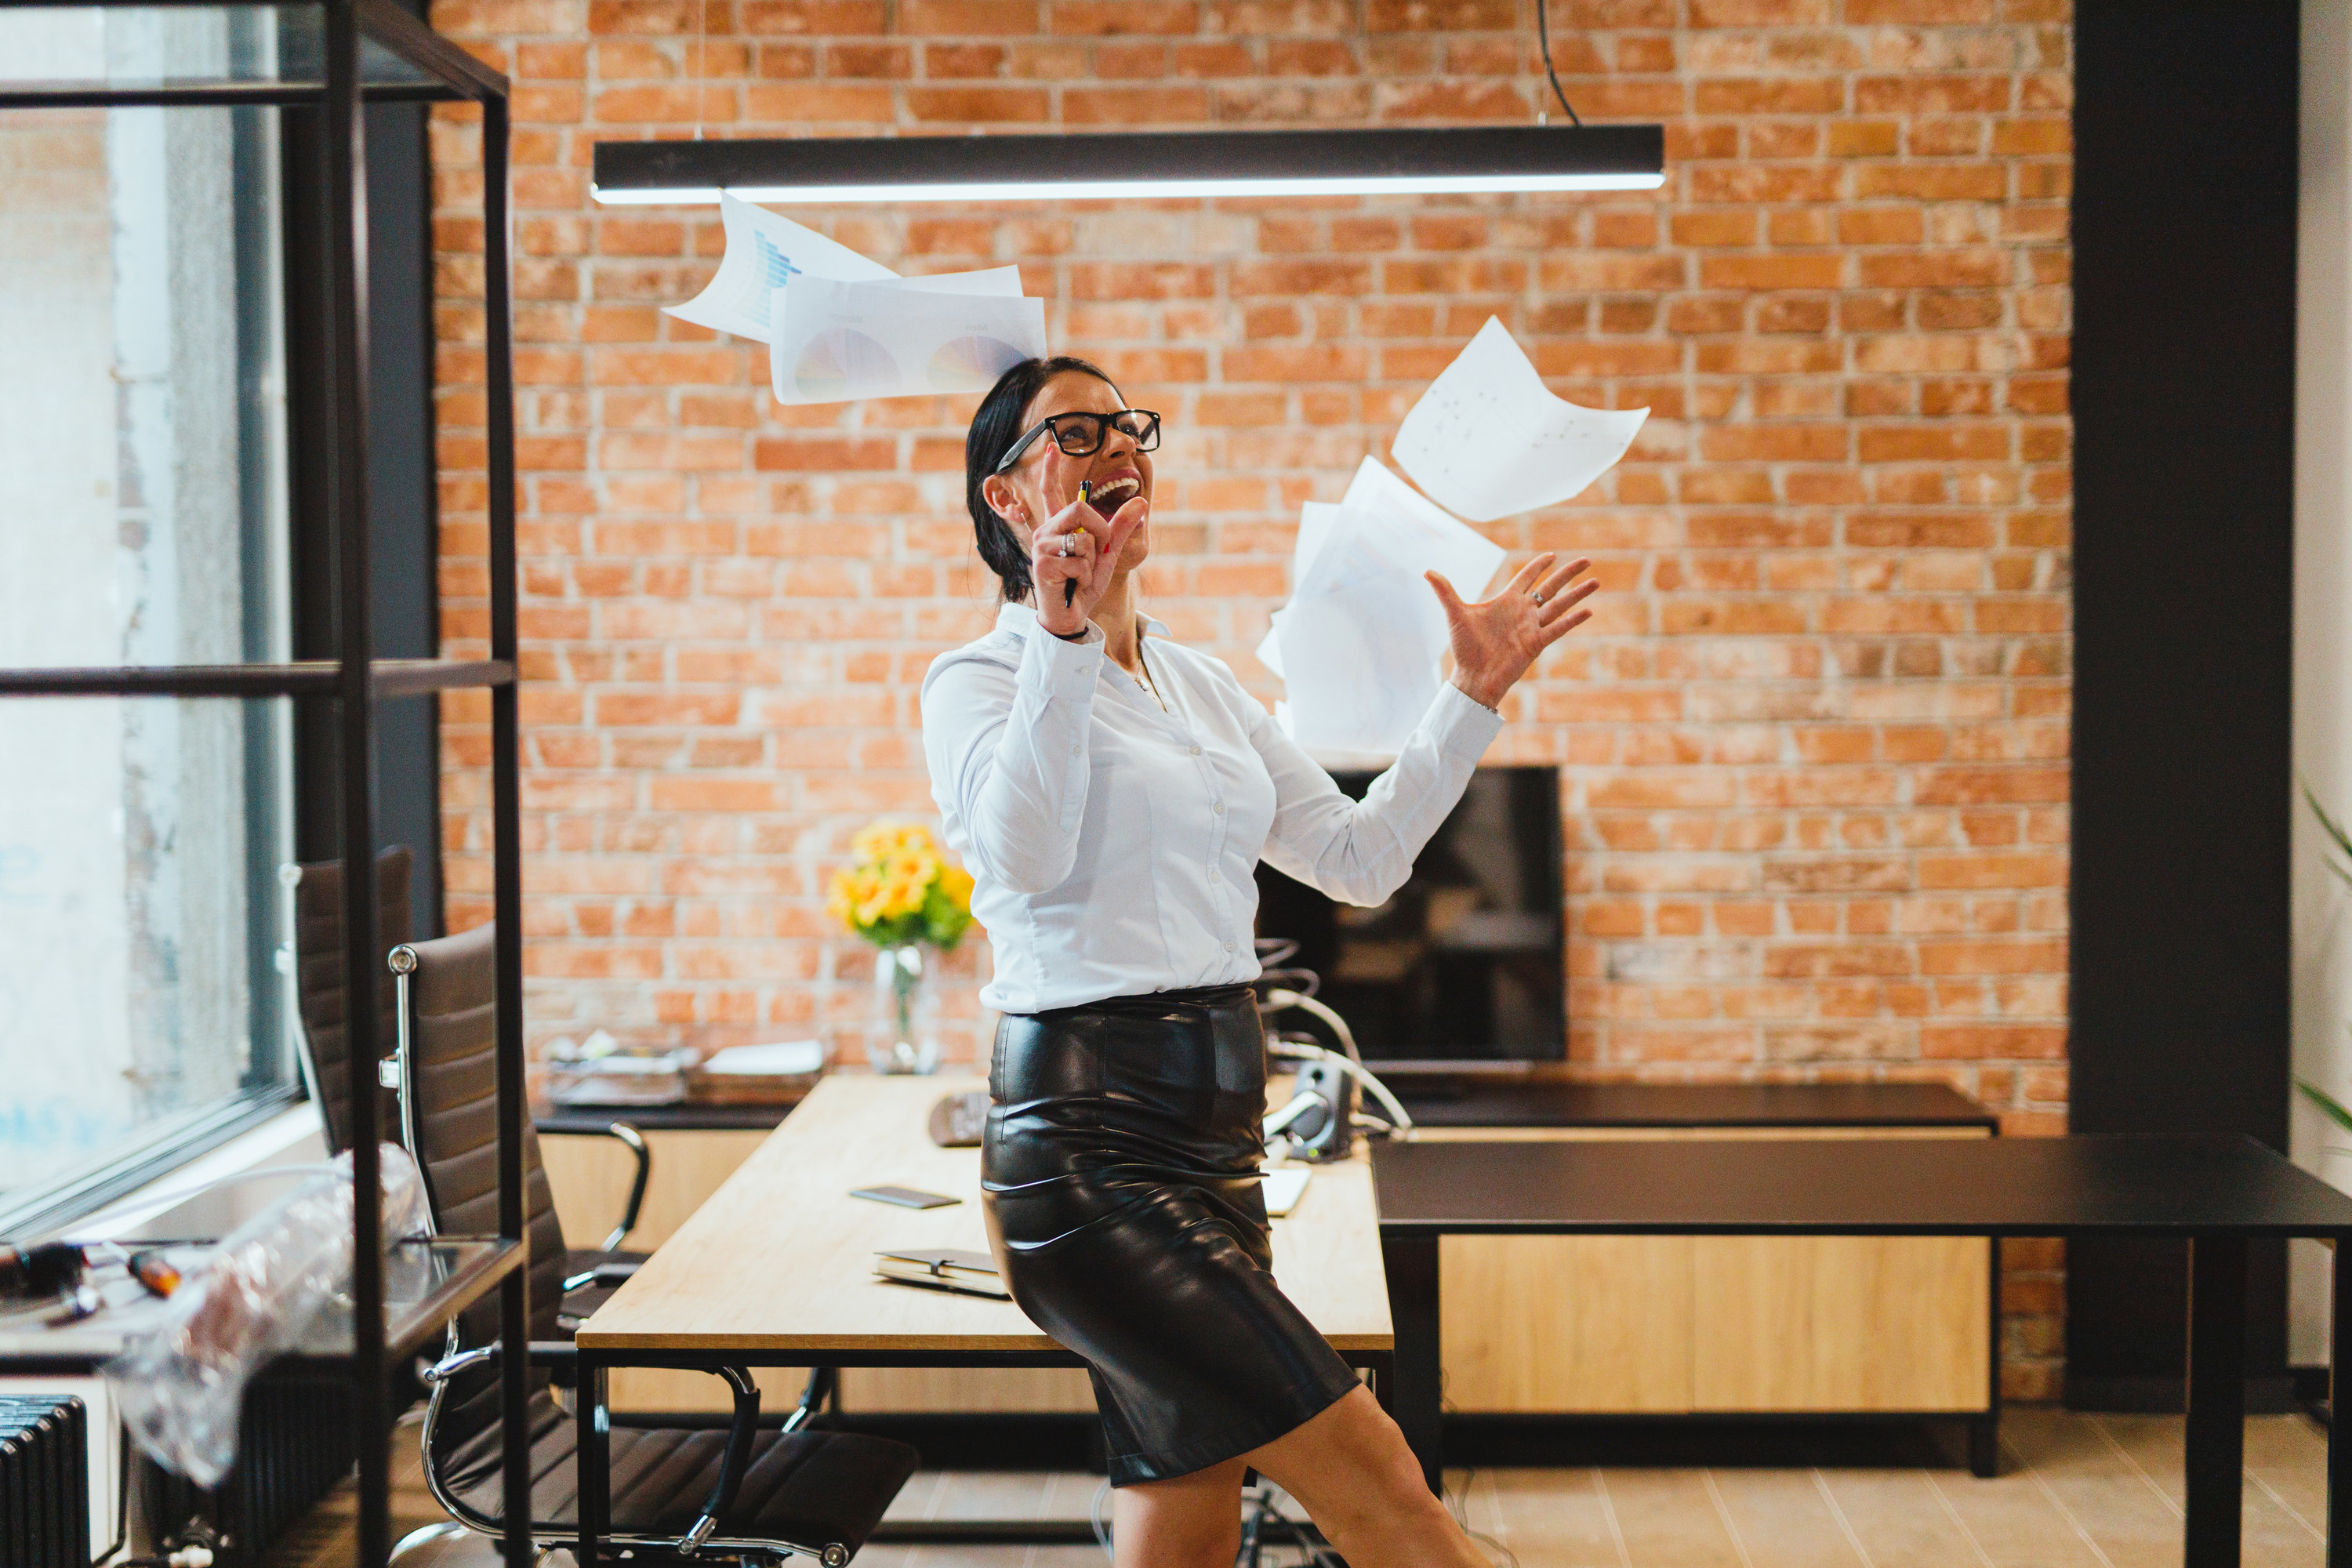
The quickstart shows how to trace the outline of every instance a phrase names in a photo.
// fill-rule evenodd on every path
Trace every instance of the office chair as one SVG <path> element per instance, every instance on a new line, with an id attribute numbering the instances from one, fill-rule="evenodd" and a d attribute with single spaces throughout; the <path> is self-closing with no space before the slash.
<path id="1" fill-rule="evenodd" d="M 300 1048 L 298 1053 L 308 1095 L 320 1109 L 329 1155 L 339 1154 L 351 1147 L 352 1110 L 347 1047 L 344 917 L 341 862 L 331 861 L 280 866 L 278 879 L 289 895 L 289 942 L 278 950 L 278 966 L 288 981 Z M 385 951 L 410 939 L 413 856 L 407 846 L 385 848 L 377 858 L 378 947 Z M 379 984 L 379 1041 L 391 1041 L 395 1032 L 394 988 L 388 974 Z M 395 1106 L 389 1094 L 379 1097 L 379 1127 L 390 1137 Z"/>
<path id="2" fill-rule="evenodd" d="M 1263 972 L 1254 984 L 1270 1058 L 1297 1062 L 1296 1091 L 1288 1103 L 1264 1118 L 1263 1130 L 1270 1156 L 1325 1163 L 1351 1157 L 1357 1131 L 1409 1140 L 1415 1131 L 1411 1116 L 1383 1081 L 1366 1068 L 1346 1019 L 1317 997 L 1320 978 L 1314 970 L 1285 966 L 1299 944 L 1287 939 L 1260 937 L 1255 943 Z M 1278 1014 L 1296 1009 L 1319 1020 L 1340 1044 L 1340 1051 L 1325 1047 L 1312 1034 L 1279 1028 L 1271 1022 Z M 1364 1115 L 1359 1106 L 1376 1103 L 1380 1116 Z"/>
<path id="3" fill-rule="evenodd" d="M 759 1390 L 740 1368 L 719 1372 L 733 1392 L 734 1415 L 727 1430 L 663 1426 L 659 1417 L 613 1416 L 610 1436 L 612 1548 L 657 1557 L 730 1555 L 775 1563 L 801 1555 L 837 1568 L 856 1552 L 920 1461 L 915 1449 L 883 1438 L 806 1428 L 807 1405 L 780 1429 L 759 1426 Z M 436 1230 L 485 1232 L 495 1228 L 495 970 L 492 929 L 487 926 L 456 936 L 406 945 L 394 956 L 403 994 L 401 1125 L 419 1164 Z M 465 1528 L 489 1534 L 502 1530 L 502 1435 L 499 1421 L 496 1301 L 480 1303 L 454 1326 L 444 1359 L 421 1375 L 431 1390 L 422 1436 L 426 1481 L 436 1500 Z M 562 1547 L 578 1537 L 576 1422 L 553 1398 L 551 1376 L 577 1363 L 574 1346 L 559 1337 L 564 1279 L 584 1255 L 566 1252 L 532 1131 L 525 1126 L 527 1228 L 531 1246 L 531 1342 L 525 1351 L 535 1372 L 530 1406 L 531 1538 L 543 1547 Z M 435 1525 L 403 1541 L 402 1550 L 449 1532 Z"/>
<path id="4" fill-rule="evenodd" d="M 291 940 L 279 952 L 278 968 L 289 979 L 306 1089 L 321 1111 L 330 1154 L 349 1148 L 352 1121 L 345 1016 L 343 901 L 341 861 L 282 865 L 278 879 L 289 895 Z M 399 1141 L 415 1157 L 415 1141 L 402 1131 L 400 1102 L 390 1077 L 398 1061 L 396 1044 L 407 1024 L 402 954 L 410 950 L 413 855 L 406 846 L 393 846 L 378 855 L 378 942 L 388 952 L 386 971 L 380 976 L 379 1040 L 395 1047 L 380 1068 L 379 1126 L 385 1138 Z M 620 1221 L 594 1250 L 572 1254 L 563 1278 L 567 1287 L 585 1292 L 566 1305 L 564 1328 L 575 1327 L 644 1257 L 617 1250 L 636 1226 L 650 1180 L 652 1152 L 635 1127 L 617 1121 L 593 1133 L 612 1138 L 629 1150 L 635 1163 L 630 1193 Z"/>
<path id="5" fill-rule="evenodd" d="M 429 1204 L 442 1230 L 487 1234 L 496 1229 L 494 1183 L 454 1208 L 436 1190 L 427 1152 L 437 1147 L 446 1158 L 460 1147 L 487 1164 L 495 1160 L 495 926 L 487 923 L 461 935 L 392 948 L 386 960 L 394 992 L 399 1138 L 425 1175 Z M 554 1210 L 534 1128 L 526 1124 L 524 1147 L 527 1211 L 531 1217 L 534 1269 L 544 1258 L 560 1258 L 561 1268 L 549 1283 L 562 1301 L 558 1327 L 567 1335 L 644 1263 L 646 1254 L 618 1249 L 637 1223 L 651 1172 L 651 1151 L 634 1126 L 618 1121 L 596 1131 L 623 1143 L 636 1159 L 630 1195 L 619 1223 L 594 1249 L 569 1249 Z M 429 1119 L 436 1124 L 429 1141 L 424 1124 Z"/>

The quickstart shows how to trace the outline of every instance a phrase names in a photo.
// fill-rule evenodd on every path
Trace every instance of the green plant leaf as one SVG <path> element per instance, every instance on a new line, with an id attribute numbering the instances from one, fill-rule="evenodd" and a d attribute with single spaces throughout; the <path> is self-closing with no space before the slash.
<path id="1" fill-rule="evenodd" d="M 2306 1080 L 2297 1080 L 2297 1089 L 2326 1116 L 2346 1131 L 2352 1131 L 2352 1110 L 2347 1108 L 2314 1084 Z"/>
<path id="2" fill-rule="evenodd" d="M 2318 799 L 2308 780 L 2298 778 L 2305 801 L 2339 853 L 2352 861 L 2352 834 L 2327 811 Z M 2352 886 L 2352 868 L 2343 861 L 2330 858 L 2324 861 L 2329 870 L 2348 886 Z"/>

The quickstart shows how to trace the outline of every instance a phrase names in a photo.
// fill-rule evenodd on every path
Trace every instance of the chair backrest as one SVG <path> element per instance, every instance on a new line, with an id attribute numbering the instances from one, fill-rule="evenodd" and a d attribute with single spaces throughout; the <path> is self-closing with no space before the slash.
<path id="1" fill-rule="evenodd" d="M 307 1089 L 320 1109 L 331 1155 L 351 1148 L 352 1113 L 346 1014 L 344 912 L 341 862 L 327 861 L 287 867 L 284 874 L 291 880 L 294 905 L 292 975 Z M 383 850 L 377 858 L 378 948 L 383 952 L 410 940 L 413 857 L 409 847 L 394 846 Z M 395 1036 L 394 992 L 392 978 L 378 963 L 379 1047 L 388 1054 Z M 397 1137 L 393 1097 L 380 1095 L 378 1126 L 382 1139 Z"/>
<path id="2" fill-rule="evenodd" d="M 415 957 L 407 980 L 408 1071 L 416 1147 L 412 1152 L 423 1172 L 436 1231 L 443 1234 L 496 1234 L 498 1227 L 496 1082 L 496 981 L 494 926 L 486 924 L 460 934 L 409 945 L 397 958 Z M 530 1247 L 530 1331 L 532 1340 L 557 1339 L 566 1247 L 535 1134 L 527 1118 L 523 1129 L 527 1231 Z M 435 1448 L 446 1454 L 498 1418 L 497 1376 L 492 1372 L 465 1374 L 449 1389 L 435 1427 Z M 469 1310 L 461 1321 L 460 1337 L 467 1346 L 483 1345 L 498 1338 L 498 1306 L 495 1295 Z"/>

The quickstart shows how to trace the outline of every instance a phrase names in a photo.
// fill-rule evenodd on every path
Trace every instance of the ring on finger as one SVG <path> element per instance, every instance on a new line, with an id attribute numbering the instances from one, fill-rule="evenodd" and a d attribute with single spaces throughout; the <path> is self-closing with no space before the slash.
<path id="1" fill-rule="evenodd" d="M 1067 534 L 1059 536 L 1057 552 L 1060 556 L 1066 557 L 1073 553 L 1073 542 L 1071 536 Z"/>

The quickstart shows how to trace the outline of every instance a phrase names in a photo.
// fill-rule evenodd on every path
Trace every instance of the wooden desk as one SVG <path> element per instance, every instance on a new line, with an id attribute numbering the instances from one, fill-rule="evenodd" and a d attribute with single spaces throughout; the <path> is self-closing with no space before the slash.
<path id="1" fill-rule="evenodd" d="M 1990 1469 L 1998 1407 L 1998 1246 L 1983 1237 L 1447 1235 L 1439 1245 L 1448 1418 L 1459 1421 L 1767 1415 L 1913 1422 L 1929 1415 L 1967 1424 L 1974 1464 Z M 1675 1142 L 1768 1138 L 1824 1141 L 1995 1136 L 1996 1118 L 1943 1084 L 1690 1084 L 1473 1080 L 1416 1086 L 1406 1097 L 1420 1142 Z"/>
<path id="2" fill-rule="evenodd" d="M 604 1479 L 601 1418 L 607 1369 L 618 1364 L 706 1369 L 720 1366 L 1075 1366 L 1082 1363 L 1043 1333 L 1011 1302 L 888 1283 L 872 1272 L 876 1251 L 909 1246 L 987 1249 L 980 1201 L 979 1150 L 936 1148 L 924 1131 L 929 1109 L 941 1095 L 985 1087 L 977 1079 L 828 1077 L 691 1217 L 579 1331 L 583 1471 L 591 1481 Z M 1293 1215 L 1272 1224 L 1276 1275 L 1285 1290 L 1350 1364 L 1372 1369 L 1384 1399 L 1394 1342 L 1369 1163 L 1363 1159 L 1318 1168 Z M 847 1196 L 853 1188 L 898 1184 L 962 1197 L 961 1205 L 917 1212 Z M 587 1533 L 604 1512 L 601 1487 L 583 1489 L 581 1568 L 593 1568 Z"/>
<path id="3" fill-rule="evenodd" d="M 2190 1238 L 2192 1294 L 2186 1443 L 2186 1562 L 2189 1568 L 2234 1568 L 2240 1559 L 2247 1239 L 2256 1237 L 2352 1237 L 2352 1200 L 2252 1140 L 2070 1138 L 1475 1144 L 1435 1142 L 1382 1147 L 1372 1156 L 1398 1333 L 1395 1413 L 1434 1488 L 1441 1468 L 1439 1242 L 1454 1235 L 1853 1237 L 2117 1235 Z M 2352 1440 L 2329 1445 L 2328 1563 L 2352 1568 Z M 2336 1247 L 2334 1365 L 2352 1367 L 2352 1246 Z"/>

